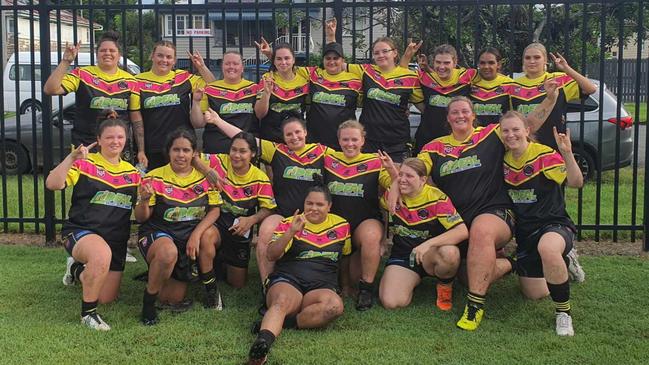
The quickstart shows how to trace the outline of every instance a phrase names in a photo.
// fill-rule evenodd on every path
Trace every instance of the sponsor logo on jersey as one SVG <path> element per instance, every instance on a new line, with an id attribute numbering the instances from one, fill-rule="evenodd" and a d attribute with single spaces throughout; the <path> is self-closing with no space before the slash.
<path id="1" fill-rule="evenodd" d="M 429 230 L 417 230 L 411 229 L 401 225 L 395 225 L 389 230 L 395 235 L 408 238 L 415 239 L 425 239 L 429 237 Z"/>
<path id="2" fill-rule="evenodd" d="M 324 258 L 336 262 L 338 261 L 339 253 L 337 252 L 323 252 L 311 250 L 307 250 L 309 251 L 304 251 L 300 252 L 297 256 L 298 259 L 305 259 Z"/>
<path id="3" fill-rule="evenodd" d="M 526 116 L 530 114 L 536 107 L 538 105 L 534 104 L 526 104 L 528 105 L 522 104 L 524 105 L 519 105 L 516 110 Z"/>
<path id="4" fill-rule="evenodd" d="M 334 181 L 327 184 L 331 194 L 340 196 L 359 197 L 364 197 L 364 188 L 362 184 L 354 183 L 345 183 Z"/>
<path id="5" fill-rule="evenodd" d="M 118 81 L 118 88 L 122 90 L 124 90 L 128 88 L 128 84 L 124 81 L 120 81 L 119 83 Z"/>
<path id="6" fill-rule="evenodd" d="M 297 166 L 290 166 L 285 168 L 283 175 L 284 178 L 289 179 L 307 181 L 313 181 L 313 174 L 320 174 L 322 170 L 315 168 L 304 168 Z"/>
<path id="7" fill-rule="evenodd" d="M 229 202 L 225 201 L 224 201 L 220 208 L 222 212 L 228 212 L 236 216 L 243 216 L 247 215 L 248 211 L 248 209 L 237 206 Z"/>
<path id="8" fill-rule="evenodd" d="M 455 160 L 451 160 L 443 163 L 440 167 L 440 176 L 445 176 L 456 173 L 476 168 L 481 167 L 481 162 L 477 156 L 473 155 L 473 156 L 462 157 L 462 158 Z"/>
<path id="9" fill-rule="evenodd" d="M 229 102 L 221 105 L 219 109 L 219 114 L 252 114 L 254 111 L 252 103 L 235 103 Z"/>
<path id="10" fill-rule="evenodd" d="M 401 101 L 401 96 L 387 92 L 378 88 L 370 88 L 366 95 L 367 95 L 367 98 L 384 102 L 396 105 L 400 105 Z"/>
<path id="11" fill-rule="evenodd" d="M 301 112 L 301 104 L 299 103 L 273 103 L 270 107 L 271 110 L 278 113 L 287 112 Z"/>
<path id="12" fill-rule="evenodd" d="M 474 105 L 474 111 L 476 115 L 501 115 L 502 113 L 502 105 L 500 104 L 481 104 L 477 103 L 475 104 Z"/>
<path id="13" fill-rule="evenodd" d="M 446 219 L 449 224 L 450 224 L 461 221 L 462 220 L 461 216 L 457 213 L 454 213 L 454 214 L 447 217 Z"/>
<path id="14" fill-rule="evenodd" d="M 182 222 L 199 220 L 204 217 L 206 208 L 203 206 L 198 207 L 175 207 L 167 209 L 164 213 L 163 218 L 165 221 L 172 222 Z"/>
<path id="15" fill-rule="evenodd" d="M 332 94 L 324 92 L 314 92 L 312 99 L 312 102 L 315 103 L 330 105 L 343 107 L 346 104 L 344 95 L 336 94 Z"/>
<path id="16" fill-rule="evenodd" d="M 253 187 L 247 186 L 243 188 L 244 195 L 247 197 L 251 197 L 253 193 L 252 188 Z"/>
<path id="17" fill-rule="evenodd" d="M 128 106 L 128 100 L 119 98 L 114 98 L 99 96 L 101 97 L 93 97 L 90 102 L 90 109 L 105 109 L 122 110 L 126 110 Z"/>
<path id="18" fill-rule="evenodd" d="M 180 98 L 177 94 L 169 94 L 165 95 L 152 96 L 145 98 L 143 108 L 148 109 L 160 107 L 170 106 L 182 104 Z"/>
<path id="19" fill-rule="evenodd" d="M 514 204 L 529 203 L 533 203 L 537 202 L 537 197 L 534 189 L 524 189 L 520 190 L 508 189 L 508 193 L 511 199 Z"/>
<path id="20" fill-rule="evenodd" d="M 114 207 L 125 209 L 132 209 L 132 196 L 116 192 L 106 191 L 98 191 L 93 197 L 90 201 L 91 204 L 96 204 Z"/>
<path id="21" fill-rule="evenodd" d="M 441 95 L 431 95 L 431 96 L 428 103 L 430 106 L 437 107 L 441 107 L 446 108 L 451 100 L 451 97 L 449 97 Z"/>
<path id="22" fill-rule="evenodd" d="M 205 192 L 205 190 L 202 185 L 196 185 L 191 189 L 193 190 L 195 194 L 200 195 Z"/>
<path id="23" fill-rule="evenodd" d="M 97 168 L 97 174 L 98 176 L 103 177 L 105 174 L 105 170 L 101 169 L 102 168 Z"/>

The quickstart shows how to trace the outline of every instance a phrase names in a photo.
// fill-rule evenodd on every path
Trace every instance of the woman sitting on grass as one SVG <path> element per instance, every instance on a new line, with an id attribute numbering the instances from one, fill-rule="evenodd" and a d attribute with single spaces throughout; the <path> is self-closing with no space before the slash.
<path id="1" fill-rule="evenodd" d="M 95 142 L 87 146 L 79 145 L 48 175 L 45 186 L 51 190 L 60 190 L 73 185 L 72 201 L 67 220 L 63 223 L 62 236 L 66 251 L 70 254 L 67 263 L 67 269 L 63 279 L 64 285 L 70 285 L 79 280 L 82 284 L 81 323 L 95 330 L 107 331 L 111 328 L 97 313 L 97 305 L 114 301 L 118 296 L 121 280 L 125 265 L 127 242 L 129 237 L 131 212 L 140 180 L 139 172 L 129 163 L 120 158 L 126 140 L 127 130 L 125 122 L 118 119 L 106 119 L 99 125 Z M 99 153 L 88 152 L 97 145 Z"/>

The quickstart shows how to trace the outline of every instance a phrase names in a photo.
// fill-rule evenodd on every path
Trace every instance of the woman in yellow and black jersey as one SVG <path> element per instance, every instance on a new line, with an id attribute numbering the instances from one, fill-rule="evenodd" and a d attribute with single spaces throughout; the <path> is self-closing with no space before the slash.
<path id="1" fill-rule="evenodd" d="M 260 122 L 260 138 L 277 143 L 284 142 L 281 126 L 283 121 L 292 116 L 303 120 L 309 90 L 308 77 L 305 72 L 297 72 L 294 67 L 295 59 L 293 49 L 287 44 L 280 44 L 272 50 L 272 64 L 269 72 L 264 74 L 258 86 L 257 100 L 254 107 L 255 113 Z"/>
<path id="2" fill-rule="evenodd" d="M 556 147 L 551 128 L 556 127 L 559 132 L 564 133 L 566 129 L 564 117 L 567 111 L 567 102 L 585 97 L 596 91 L 596 86 L 588 79 L 570 67 L 565 59 L 559 54 L 549 54 L 559 72 L 550 73 L 545 70 L 548 61 L 546 48 L 541 43 L 532 43 L 525 48 L 523 56 L 523 70 L 525 74 L 517 79 L 511 94 L 512 110 L 516 110 L 526 116 L 545 98 L 546 92 L 543 84 L 546 79 L 552 79 L 558 84 L 559 92 L 555 106 L 547 118 L 548 122 L 543 125 L 535 134 L 539 142 L 556 149 Z"/>
<path id="3" fill-rule="evenodd" d="M 242 78 L 244 67 L 242 57 L 238 52 L 229 51 L 224 54 L 222 62 L 223 79 L 214 81 L 209 83 L 194 94 L 194 104 L 192 108 L 192 121 L 195 128 L 205 127 L 203 135 L 203 152 L 212 154 L 229 152 L 231 140 L 213 125 L 205 124 L 203 113 L 210 108 L 218 112 L 224 120 L 244 131 L 259 135 L 259 122 L 255 114 L 254 108 L 259 89 L 259 85 Z"/>
<path id="4" fill-rule="evenodd" d="M 558 133 L 555 126 L 553 133 L 560 152 L 539 143 L 529 141 L 530 131 L 521 113 L 511 112 L 504 115 L 500 123 L 505 143 L 508 149 L 504 157 L 504 171 L 505 183 L 513 203 L 517 219 L 516 232 L 517 247 L 515 268 L 519 275 L 522 292 L 529 298 L 539 299 L 550 295 L 555 305 L 556 333 L 561 336 L 570 336 L 574 335 L 570 310 L 570 291 L 568 271 L 568 254 L 572 248 L 576 229 L 566 210 L 562 187 L 566 181 L 568 186 L 578 188 L 583 185 L 583 176 L 572 153 L 569 128 L 565 134 Z"/>
<path id="5" fill-rule="evenodd" d="M 180 128 L 168 137 L 167 148 L 170 163 L 149 172 L 138 190 L 138 202 L 135 209 L 136 220 L 141 223 L 138 234 L 138 245 L 149 266 L 148 281 L 144 293 L 141 321 L 146 325 L 155 325 L 158 320 L 155 304 L 158 294 L 162 303 L 176 304 L 184 299 L 188 282 L 191 278 L 190 260 L 200 259 L 204 251 L 214 251 L 214 247 L 201 246 L 200 238 L 204 231 L 214 223 L 219 215 L 219 207 L 222 203 L 219 193 L 213 189 L 205 176 L 192 167 L 192 158 L 196 151 L 196 138 L 192 132 Z M 200 275 L 206 290 L 204 305 L 209 308 L 222 309 L 221 297 L 216 284 L 214 271 L 206 272 L 201 270 Z"/>
<path id="6" fill-rule="evenodd" d="M 502 66 L 502 57 L 499 51 L 492 47 L 487 47 L 480 52 L 478 63 L 478 76 L 473 80 L 469 97 L 474 102 L 474 108 L 478 125 L 481 126 L 498 123 L 502 115 L 511 109 L 510 93 L 513 89 L 513 80 L 507 76 L 500 74 L 499 72 Z"/>
<path id="7" fill-rule="evenodd" d="M 293 117 L 282 121 L 283 136 L 285 143 L 277 144 L 264 139 L 258 139 L 261 160 L 272 169 L 272 184 L 277 206 L 276 214 L 271 215 L 264 220 L 259 229 L 259 236 L 255 251 L 261 279 L 265 280 L 272 270 L 274 264 L 266 259 L 266 249 L 272 237 L 272 232 L 280 221 L 300 208 L 308 190 L 313 184 L 313 174 L 321 175 L 324 167 L 324 158 L 329 148 L 320 144 L 306 143 L 307 131 L 303 120 Z M 229 136 L 237 135 L 241 130 L 225 121 L 214 111 L 209 109 L 205 116 L 206 122 L 213 124 Z"/>
<path id="8" fill-rule="evenodd" d="M 435 48 L 430 58 L 434 66 L 430 70 L 425 55 L 420 55 L 421 62 L 418 72 L 419 81 L 423 94 L 424 106 L 420 124 L 415 135 L 415 153 L 419 152 L 424 145 L 434 139 L 449 134 L 446 122 L 447 106 L 453 96 L 469 96 L 471 89 L 471 85 L 477 74 L 477 70 L 473 69 L 457 68 L 458 57 L 455 48 L 447 43 Z M 406 54 L 401 61 L 401 65 L 407 64 L 423 42 L 417 44 L 411 42 L 406 50 Z"/>
<path id="9" fill-rule="evenodd" d="M 174 70 L 176 59 L 176 47 L 172 42 L 163 40 L 155 43 L 151 56 L 152 66 L 150 71 L 141 73 L 135 76 L 137 82 L 139 93 L 134 100 L 132 120 L 134 136 L 138 146 L 138 161 L 150 170 L 167 164 L 164 144 L 168 135 L 180 128 L 189 130 L 193 129 L 190 119 L 191 94 L 195 92 L 200 83 L 200 77 L 183 70 Z M 199 53 L 190 56 L 194 65 L 206 82 L 213 81 L 214 77 L 204 63 Z"/>
<path id="10" fill-rule="evenodd" d="M 215 242 L 218 249 L 217 264 L 222 264 L 226 267 L 217 267 L 217 271 L 224 271 L 227 282 L 236 288 L 241 288 L 246 284 L 252 237 L 252 227 L 271 215 L 277 207 L 274 197 L 273 190 L 267 175 L 253 164 L 258 154 L 258 147 L 254 136 L 247 132 L 240 132 L 232 138 L 229 154 L 201 154 L 200 158 L 205 169 L 204 173 L 220 184 L 223 203 L 220 216 L 214 226 L 204 232 L 200 241 Z M 201 261 L 200 266 L 204 269 L 213 267 L 209 257 L 205 257 L 205 262 Z"/>
<path id="11" fill-rule="evenodd" d="M 411 301 L 414 289 L 425 276 L 434 276 L 438 278 L 436 306 L 440 309 L 448 312 L 452 307 L 452 284 L 460 263 L 460 253 L 457 245 L 468 238 L 467 228 L 450 199 L 439 189 L 426 184 L 427 176 L 426 167 L 422 161 L 415 158 L 407 158 L 402 164 L 398 172 L 390 173 L 398 176 L 395 187 L 401 197 L 401 204 L 389 217 L 389 225 L 393 238 L 393 246 L 379 287 L 379 296 L 384 308 L 393 309 L 407 306 Z M 388 191 L 381 199 L 381 206 L 388 211 Z"/>
<path id="12" fill-rule="evenodd" d="M 332 322 L 343 314 L 344 305 L 338 293 L 338 270 L 340 259 L 351 252 L 350 231 L 349 224 L 342 218 L 329 212 L 332 204 L 331 196 L 321 180 L 308 190 L 302 209 L 294 211 L 292 216 L 285 219 L 276 227 L 267 254 L 269 260 L 276 261 L 275 269 L 267 280 L 268 291 L 265 298 L 268 309 L 261 321 L 254 324 L 252 329 L 258 334 L 250 349 L 248 364 L 264 364 L 274 340 L 284 328 L 321 328 Z M 317 175 L 316 180 L 323 179 Z"/>
<path id="13" fill-rule="evenodd" d="M 96 311 L 97 304 L 111 302 L 117 298 L 125 264 L 127 244 L 130 233 L 130 217 L 140 179 L 138 172 L 131 164 L 120 159 L 120 155 L 126 142 L 127 128 L 124 121 L 109 118 L 100 124 L 97 133 L 96 141 L 88 146 L 80 145 L 69 154 L 47 177 L 46 187 L 51 190 L 61 190 L 68 186 L 73 186 L 72 200 L 68 218 L 63 224 L 62 233 L 65 248 L 69 255 L 66 272 L 63 278 L 64 285 L 71 285 L 76 281 L 81 282 L 83 291 L 81 323 L 95 330 L 110 330 L 110 326 L 103 321 Z M 88 153 L 96 144 L 98 147 L 99 153 Z"/>
<path id="14" fill-rule="evenodd" d="M 74 69 L 68 73 L 69 68 L 78 54 L 80 43 L 72 46 L 67 45 L 60 63 L 47 80 L 43 89 L 47 95 L 65 95 L 74 91 L 76 109 L 72 132 L 72 143 L 76 145 L 89 145 L 96 140 L 95 132 L 100 121 L 101 111 L 107 109 L 116 111 L 121 119 L 128 120 L 129 116 L 127 112 L 133 110 L 134 99 L 138 93 L 137 84 L 132 75 L 119 68 L 119 61 L 122 55 L 117 33 L 110 31 L 103 34 L 97 45 L 97 66 L 86 66 Z"/>

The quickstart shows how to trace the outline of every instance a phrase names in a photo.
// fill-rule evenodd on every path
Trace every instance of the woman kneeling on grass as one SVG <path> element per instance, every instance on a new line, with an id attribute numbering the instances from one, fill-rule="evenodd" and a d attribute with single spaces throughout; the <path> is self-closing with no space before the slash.
<path id="1" fill-rule="evenodd" d="M 379 288 L 379 296 L 384 308 L 391 309 L 406 307 L 411 302 L 414 289 L 427 275 L 438 278 L 436 306 L 441 310 L 448 311 L 452 309 L 452 285 L 460 263 L 460 252 L 457 245 L 468 238 L 468 229 L 449 198 L 441 190 L 426 184 L 427 172 L 424 162 L 416 158 L 407 158 L 402 164 L 398 172 L 398 188 L 401 198 L 401 203 L 389 218 L 390 230 L 393 234 L 393 246 Z M 380 201 L 383 208 L 387 210 L 388 190 Z M 390 167 L 391 175 L 397 175 L 395 166 L 389 161 L 385 164 Z M 382 155 L 382 159 L 391 159 L 386 155 Z"/>
<path id="2" fill-rule="evenodd" d="M 46 187 L 51 190 L 60 190 L 68 186 L 74 186 L 69 216 L 63 225 L 62 235 L 66 251 L 72 256 L 68 258 L 66 273 L 63 278 L 64 285 L 71 285 L 76 281 L 82 282 L 83 294 L 81 316 L 81 323 L 95 330 L 107 331 L 111 328 L 96 312 L 98 302 L 105 303 L 114 301 L 118 295 L 125 264 L 126 252 L 130 229 L 130 216 L 140 177 L 136 169 L 129 163 L 120 159 L 126 140 L 126 124 L 122 120 L 108 119 L 100 123 L 97 133 L 97 141 L 87 146 L 80 145 L 69 154 L 56 168 L 51 171 L 46 181 Z M 88 152 L 97 145 L 100 152 L 96 153 Z"/>
<path id="3" fill-rule="evenodd" d="M 556 322 L 556 333 L 560 336 L 570 336 L 574 335 L 570 310 L 570 290 L 568 272 L 568 254 L 573 246 L 573 240 L 576 229 L 566 211 L 562 188 L 565 181 L 569 187 L 583 187 L 583 176 L 572 154 L 569 129 L 563 134 L 559 134 L 555 127 L 553 131 L 559 153 L 547 146 L 530 141 L 530 129 L 522 114 L 515 112 L 508 112 L 503 117 L 500 123 L 505 144 L 508 149 L 504 158 L 504 174 L 507 191 L 513 202 L 517 219 L 516 232 L 517 247 L 515 268 L 520 278 L 521 289 L 526 297 L 533 299 L 539 299 L 550 295 L 555 304 Z"/>
<path id="4" fill-rule="evenodd" d="M 344 306 L 341 298 L 338 293 L 338 268 L 341 255 L 349 255 L 351 251 L 350 226 L 344 219 L 334 214 L 329 213 L 332 203 L 331 195 L 319 175 L 314 175 L 316 185 L 310 188 L 304 201 L 304 214 L 298 214 L 299 210 L 291 217 L 284 219 L 277 227 L 267 251 L 269 261 L 276 261 L 275 270 L 268 278 L 266 301 L 268 309 L 261 322 L 253 324 L 253 332 L 259 332 L 250 350 L 248 364 L 264 364 L 272 344 L 283 328 L 318 328 L 323 327 L 342 315 Z"/>
<path id="5" fill-rule="evenodd" d="M 146 325 L 155 325 L 158 320 L 155 304 L 157 297 L 163 303 L 176 304 L 181 302 L 186 295 L 187 284 L 191 279 L 191 269 L 190 260 L 200 259 L 201 255 L 213 253 L 216 247 L 200 246 L 200 238 L 203 232 L 213 224 L 219 216 L 221 201 L 220 194 L 212 188 L 205 176 L 192 167 L 192 160 L 196 151 L 196 140 L 193 133 L 182 128 L 170 134 L 166 146 L 170 163 L 149 172 L 138 190 L 138 199 L 135 210 L 136 221 L 140 222 L 138 245 L 149 266 L 148 282 L 144 292 L 143 306 L 141 320 Z M 221 309 L 221 300 L 213 270 L 200 274 L 206 290 L 204 307 Z"/>

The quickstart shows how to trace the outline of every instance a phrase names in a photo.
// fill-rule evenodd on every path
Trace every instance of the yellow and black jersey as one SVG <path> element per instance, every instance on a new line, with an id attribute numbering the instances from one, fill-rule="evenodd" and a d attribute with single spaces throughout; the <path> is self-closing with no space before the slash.
<path id="1" fill-rule="evenodd" d="M 513 204 L 516 217 L 516 236 L 520 238 L 528 237 L 537 230 L 549 224 L 561 224 L 576 230 L 566 211 L 565 203 L 561 186 L 566 178 L 566 169 L 563 157 L 558 152 L 547 146 L 532 141 L 522 156 L 516 160 L 509 151 L 505 154 L 503 167 L 506 187 Z"/>
<path id="2" fill-rule="evenodd" d="M 476 115 L 479 126 L 485 126 L 492 124 L 499 123 L 500 117 L 505 113 L 511 109 L 510 94 L 514 88 L 512 79 L 499 73 L 494 80 L 485 80 L 479 77 L 472 83 L 470 97 L 474 105 L 474 111 Z"/>
<path id="3" fill-rule="evenodd" d="M 254 106 L 259 89 L 259 85 L 247 80 L 243 79 L 237 84 L 230 84 L 223 80 L 217 80 L 205 86 L 205 92 L 201 104 L 201 108 L 204 112 L 209 108 L 215 111 L 226 121 L 244 131 L 258 135 L 259 131 L 259 122 L 254 111 Z M 231 141 L 220 129 L 213 125 L 207 123 L 203 135 L 203 150 L 208 153 L 228 153 Z"/>
<path id="4" fill-rule="evenodd" d="M 278 143 L 284 142 L 281 127 L 281 122 L 290 117 L 298 117 L 303 120 L 306 107 L 307 98 L 309 94 L 309 85 L 308 76 L 305 71 L 298 71 L 293 79 L 289 81 L 284 79 L 277 72 L 271 72 L 264 74 L 264 77 L 272 77 L 274 81 L 274 86 L 270 97 L 268 113 L 260 122 L 260 137 L 267 140 Z M 264 90 L 264 78 L 262 78 L 258 85 L 259 92 Z M 261 94 L 257 94 L 257 99 L 261 98 Z"/>
<path id="5" fill-rule="evenodd" d="M 363 109 L 359 120 L 365 127 L 367 131 L 367 139 L 372 142 L 397 144 L 410 142 L 410 127 L 408 117 L 408 103 L 421 103 L 423 98 L 417 74 L 409 69 L 398 66 L 389 72 L 383 73 L 378 66 L 368 64 L 348 64 L 348 71 L 356 75 L 362 80 L 363 101 Z"/>
<path id="6" fill-rule="evenodd" d="M 145 152 L 164 152 L 164 145 L 167 137 L 170 133 L 179 128 L 184 128 L 191 131 L 193 127 L 190 120 L 191 94 L 199 85 L 200 77 L 183 70 L 174 70 L 161 77 L 150 71 L 142 73 L 135 76 L 140 94 L 134 98 L 133 110 L 140 110 L 144 124 Z"/>
<path id="7" fill-rule="evenodd" d="M 557 82 L 559 86 L 559 95 L 554 107 L 545 122 L 535 134 L 537 139 L 541 143 L 556 149 L 556 143 L 554 139 L 552 128 L 555 126 L 560 133 L 564 133 L 566 128 L 565 123 L 564 116 L 567 110 L 567 102 L 574 100 L 578 100 L 581 96 L 581 91 L 576 81 L 570 76 L 561 72 L 547 73 L 546 73 L 534 79 L 530 79 L 525 76 L 522 76 L 516 79 L 511 94 L 512 109 L 527 115 L 531 112 L 545 99 L 546 94 L 543 83 L 547 79 L 554 78 Z"/>
<path id="8" fill-rule="evenodd" d="M 96 141 L 96 133 L 99 122 L 98 118 L 102 117 L 101 111 L 109 109 L 116 111 L 121 119 L 129 120 L 128 111 L 135 110 L 134 103 L 138 92 L 137 83 L 133 76 L 127 72 L 120 69 L 113 75 L 109 75 L 96 66 L 86 66 L 74 69 L 64 76 L 61 86 L 66 93 L 75 92 L 75 104 L 76 108 L 72 131 L 72 142 L 76 145 L 82 144 L 87 145 Z"/>
<path id="9" fill-rule="evenodd" d="M 220 206 L 222 202 L 219 192 L 213 189 L 203 174 L 194 169 L 189 175 L 181 177 L 174 172 L 169 164 L 158 168 L 147 173 L 146 178 L 150 178 L 150 183 L 154 191 L 149 201 L 149 206 L 154 207 L 151 217 L 140 226 L 140 232 L 160 231 L 169 234 L 175 240 L 183 242 L 189 238 L 194 229 L 207 213 L 210 207 Z"/>
<path id="10" fill-rule="evenodd" d="M 234 172 L 229 155 L 225 154 L 201 154 L 201 159 L 209 165 L 225 182 L 221 195 L 223 202 L 221 206 L 221 212 L 217 222 L 220 227 L 227 230 L 234 224 L 234 220 L 238 217 L 249 217 L 256 213 L 257 209 L 264 208 L 272 210 L 277 207 L 275 201 L 272 187 L 268 176 L 258 168 L 251 165 L 249 171 L 244 175 L 238 175 Z"/>
<path id="11" fill-rule="evenodd" d="M 137 193 L 137 188 L 140 182 L 140 176 L 137 170 L 129 163 L 121 160 L 118 164 L 109 163 L 100 153 L 90 153 L 87 158 L 75 161 L 67 174 L 66 185 L 73 186 L 72 201 L 67 220 L 63 224 L 62 233 L 65 234 L 74 230 L 83 229 L 93 231 L 109 242 L 126 242 L 130 234 L 130 222 L 131 212 Z"/>
<path id="12" fill-rule="evenodd" d="M 421 122 L 417 130 L 415 137 L 416 142 L 415 151 L 417 152 L 427 143 L 436 138 L 449 134 L 446 117 L 448 104 L 453 97 L 458 96 L 469 96 L 472 82 L 478 73 L 475 69 L 456 68 L 452 70 L 451 77 L 447 80 L 441 80 L 436 72 L 428 72 L 421 70 L 418 71 L 419 79 L 424 98 L 425 108 L 421 118 Z"/>
<path id="13" fill-rule="evenodd" d="M 323 175 L 324 157 L 328 149 L 325 145 L 317 144 L 306 144 L 301 151 L 291 151 L 286 144 L 277 144 L 264 139 L 260 140 L 261 160 L 272 167 L 273 179 L 272 183 L 279 214 L 286 217 L 291 216 L 298 209 L 303 210 L 307 190 L 314 185 L 313 174 Z"/>
<path id="14" fill-rule="evenodd" d="M 362 87 L 361 79 L 353 73 L 343 71 L 335 75 L 331 75 L 324 69 L 313 67 L 300 68 L 301 72 L 307 72 L 308 79 L 310 84 L 309 88 L 310 104 L 307 114 L 307 125 L 309 141 L 326 145 L 333 148 L 339 148 L 337 133 L 338 127 L 341 123 L 350 119 L 356 119 L 355 113 L 361 93 Z"/>
<path id="15" fill-rule="evenodd" d="M 465 141 L 458 141 L 451 135 L 439 138 L 425 145 L 418 156 L 425 163 L 434 183 L 443 191 L 450 196 L 464 220 L 469 225 L 476 216 L 487 210 L 502 208 L 511 208 L 511 203 L 506 192 L 500 168 L 505 151 L 499 125 L 493 124 L 486 127 L 477 127 Z"/>
<path id="16" fill-rule="evenodd" d="M 381 215 L 379 208 L 379 185 L 387 186 L 389 183 L 380 184 L 380 180 L 384 181 L 389 178 L 383 167 L 380 159 L 377 154 L 362 153 L 352 159 L 346 158 L 343 152 L 331 152 L 326 154 L 324 162 L 325 173 L 324 177 L 332 197 L 332 212 L 345 218 L 354 230 L 364 220 L 372 218 L 380 219 Z"/>
<path id="17" fill-rule="evenodd" d="M 349 224 L 341 217 L 330 213 L 322 223 L 314 224 L 307 220 L 303 230 L 295 234 L 286 247 L 284 255 L 275 263 L 275 273 L 285 273 L 299 278 L 305 282 L 337 282 L 339 262 L 342 256 L 351 254 L 351 234 Z M 284 234 L 289 231 L 293 218 L 292 216 L 283 220 L 277 227 L 274 232 L 271 245 Z"/>
<path id="18" fill-rule="evenodd" d="M 391 256 L 396 257 L 407 257 L 413 249 L 428 239 L 439 235 L 462 223 L 463 219 L 457 211 L 450 198 L 437 188 L 425 184 L 422 190 L 414 199 L 402 195 L 402 203 L 393 215 L 389 215 L 389 228 L 393 236 L 393 246 Z M 386 201 L 389 193 L 387 190 L 381 199 L 381 205 L 383 209 L 388 210 Z"/>

